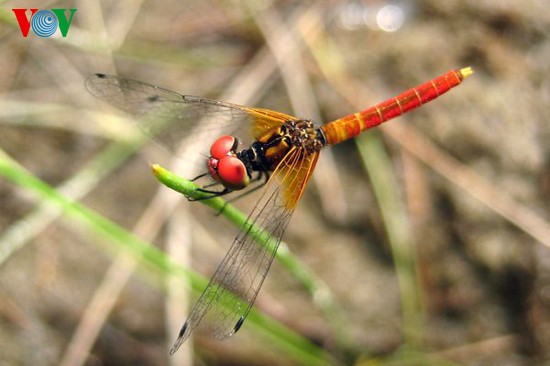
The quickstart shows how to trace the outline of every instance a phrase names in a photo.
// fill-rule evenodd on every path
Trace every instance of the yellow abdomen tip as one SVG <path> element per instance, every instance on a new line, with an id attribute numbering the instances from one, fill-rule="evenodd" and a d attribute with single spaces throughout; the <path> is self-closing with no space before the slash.
<path id="1" fill-rule="evenodd" d="M 461 76 L 463 80 L 464 79 L 473 74 L 474 72 L 472 68 L 470 67 L 466 67 L 459 70 L 458 71 L 458 72 Z"/>

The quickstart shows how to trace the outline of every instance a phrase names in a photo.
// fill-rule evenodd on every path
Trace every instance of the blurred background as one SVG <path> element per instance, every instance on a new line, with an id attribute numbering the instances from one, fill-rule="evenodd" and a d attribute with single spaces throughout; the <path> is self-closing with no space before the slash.
<path id="1" fill-rule="evenodd" d="M 21 0 L 0 2 L 0 365 L 480 365 L 541 365 L 550 360 L 550 143 L 548 108 L 550 104 L 550 17 L 545 1 L 263 1 L 53 1 Z M 272 109 L 323 123 L 371 106 L 447 71 L 471 65 L 476 73 L 451 92 L 415 111 L 350 141 L 324 150 L 313 178 L 284 236 L 283 253 L 292 259 L 293 266 L 275 261 L 250 316 L 240 331 L 229 340 L 219 342 L 200 330 L 172 358 L 167 353 L 202 284 L 187 275 L 186 267 L 209 278 L 238 231 L 201 203 L 191 203 L 157 183 L 148 165 L 153 162 L 171 166 L 173 157 L 146 143 L 129 117 L 92 97 L 84 87 L 84 79 L 97 72 L 121 75 L 184 93 Z M 67 34 L 41 38 L 31 32 L 24 38 L 12 8 L 77 8 Z M 235 202 L 245 213 L 258 197 L 257 192 Z"/>

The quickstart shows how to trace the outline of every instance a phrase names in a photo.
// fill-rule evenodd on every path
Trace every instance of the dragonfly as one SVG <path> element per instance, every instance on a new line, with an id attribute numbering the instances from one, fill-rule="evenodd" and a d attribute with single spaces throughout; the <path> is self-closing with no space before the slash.
<path id="1" fill-rule="evenodd" d="M 213 335 L 220 339 L 228 338 L 240 329 L 252 307 L 271 265 L 284 232 L 313 172 L 321 150 L 326 146 L 334 145 L 353 138 L 362 132 L 414 109 L 440 96 L 459 84 L 474 71 L 469 67 L 449 71 L 403 93 L 364 110 L 338 119 L 318 127 L 314 122 L 272 110 L 248 107 L 221 101 L 181 94 L 143 82 L 111 75 L 95 74 L 86 80 L 86 87 L 92 94 L 133 115 L 139 127 L 171 151 L 181 144 L 196 142 L 210 150 L 202 156 L 203 176 L 211 177 L 212 183 L 199 188 L 214 197 L 248 189 L 256 184 L 262 186 L 262 192 L 243 227 L 238 234 L 184 323 L 169 353 L 173 355 L 203 320 L 211 326 Z M 256 244 L 252 227 L 261 227 L 271 245 Z M 244 147 L 241 139 L 242 135 L 248 139 Z"/>

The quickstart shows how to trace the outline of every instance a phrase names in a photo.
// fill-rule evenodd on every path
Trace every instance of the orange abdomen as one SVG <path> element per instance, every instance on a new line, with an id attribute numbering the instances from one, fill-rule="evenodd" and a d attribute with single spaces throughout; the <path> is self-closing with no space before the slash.
<path id="1" fill-rule="evenodd" d="M 461 83 L 463 79 L 470 75 L 473 71 L 468 67 L 458 70 L 452 70 L 427 82 L 409 90 L 393 98 L 378 104 L 361 112 L 355 113 L 339 119 L 322 126 L 321 128 L 325 135 L 327 144 L 332 145 L 353 138 L 363 131 L 389 120 L 418 107 L 436 98 Z"/>

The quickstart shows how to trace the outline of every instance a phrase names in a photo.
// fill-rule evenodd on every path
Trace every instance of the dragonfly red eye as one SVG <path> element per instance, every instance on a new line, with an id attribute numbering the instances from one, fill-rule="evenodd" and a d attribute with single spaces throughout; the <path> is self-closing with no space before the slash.
<path id="1" fill-rule="evenodd" d="M 246 168 L 243 162 L 235 156 L 226 156 L 218 161 L 217 171 L 217 175 L 221 183 L 226 187 L 235 190 L 239 190 L 245 188 L 249 183 L 249 176 Z"/>
<path id="2" fill-rule="evenodd" d="M 208 161 L 208 169 L 211 176 L 217 181 L 221 183 L 227 188 L 234 190 L 239 190 L 245 188 L 249 183 L 249 176 L 245 165 L 240 159 L 236 157 L 236 149 L 239 143 L 238 139 L 232 136 L 225 135 L 218 138 L 212 145 L 210 151 L 211 156 Z"/>
<path id="3" fill-rule="evenodd" d="M 212 145 L 210 149 L 210 154 L 212 158 L 220 159 L 230 154 L 230 153 L 234 153 L 238 145 L 238 139 L 232 136 L 225 135 L 218 138 Z"/>

